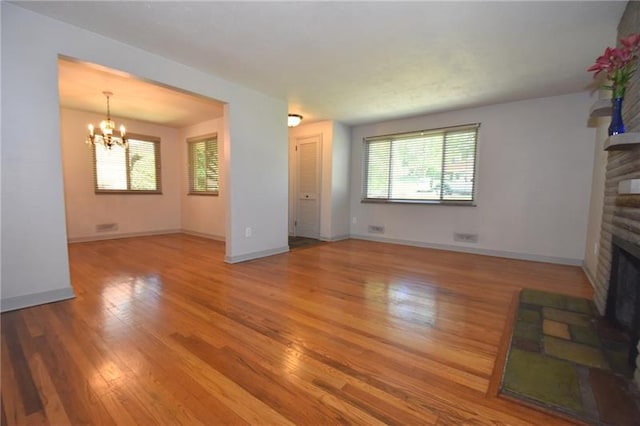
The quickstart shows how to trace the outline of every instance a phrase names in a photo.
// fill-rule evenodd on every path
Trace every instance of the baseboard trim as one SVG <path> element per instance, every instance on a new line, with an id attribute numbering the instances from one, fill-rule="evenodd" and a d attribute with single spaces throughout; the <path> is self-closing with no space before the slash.
<path id="1" fill-rule="evenodd" d="M 340 235 L 331 237 L 319 236 L 317 239 L 321 241 L 332 242 L 344 240 L 351 238 L 351 234 L 342 234 L 344 235 Z M 288 237 L 296 237 L 290 233 L 289 233 Z"/>
<path id="2" fill-rule="evenodd" d="M 150 236 L 172 234 L 181 233 L 184 231 L 180 229 L 173 229 L 169 230 L 164 230 L 143 232 L 123 233 L 102 235 L 98 235 L 85 237 L 72 237 L 67 239 L 69 244 L 96 241 L 116 239 L 129 238 Z"/>
<path id="3" fill-rule="evenodd" d="M 352 237 L 348 234 L 343 234 L 345 235 L 341 235 L 330 237 L 320 237 L 319 239 L 323 241 L 333 242 L 338 241 L 345 240 L 350 238 Z"/>
<path id="4" fill-rule="evenodd" d="M 372 237 L 367 235 L 351 234 L 351 238 L 356 239 L 373 241 L 394 244 L 404 245 L 435 249 L 484 255 L 488 256 L 522 260 L 559 264 L 575 266 L 581 266 L 583 263 L 583 259 L 564 258 L 560 257 L 534 255 L 532 254 L 494 250 L 460 246 L 443 244 L 436 244 L 407 240 L 377 237 Z"/>
<path id="5" fill-rule="evenodd" d="M 582 266 L 582 269 L 588 280 L 594 290 L 596 289 L 595 282 L 595 280 L 591 273 L 586 266 L 584 262 L 583 262 L 581 266 Z"/>
<path id="6" fill-rule="evenodd" d="M 289 245 L 283 247 L 255 252 L 234 256 L 225 256 L 225 262 L 232 264 L 256 259 L 280 254 L 289 252 Z"/>
<path id="7" fill-rule="evenodd" d="M 75 298 L 75 295 L 71 287 L 59 289 L 49 291 L 2 299 L 0 303 L 0 308 L 1 312 L 6 312 L 29 307 L 49 303 Z"/>
<path id="8" fill-rule="evenodd" d="M 185 234 L 214 240 L 219 241 L 225 242 L 225 236 L 203 233 L 200 232 L 183 229 L 180 231 Z"/>

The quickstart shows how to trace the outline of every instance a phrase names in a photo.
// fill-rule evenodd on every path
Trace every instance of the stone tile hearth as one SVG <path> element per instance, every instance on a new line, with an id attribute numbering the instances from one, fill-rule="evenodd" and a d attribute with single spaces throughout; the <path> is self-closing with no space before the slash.
<path id="1" fill-rule="evenodd" d="M 523 290 L 521 294 L 502 386 L 502 393 L 583 420 L 596 423 L 632 424 L 640 418 L 640 394 L 632 382 L 633 370 L 628 361 L 629 337 L 620 331 L 599 315 L 593 304 L 590 300 L 533 290 Z"/>

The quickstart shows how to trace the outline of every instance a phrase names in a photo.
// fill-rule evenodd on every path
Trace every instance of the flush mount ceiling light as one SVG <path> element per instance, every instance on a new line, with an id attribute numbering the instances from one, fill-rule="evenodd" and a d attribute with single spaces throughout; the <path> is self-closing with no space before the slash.
<path id="1" fill-rule="evenodd" d="M 301 122 L 303 118 L 301 115 L 297 114 L 288 114 L 288 127 L 294 127 L 298 126 Z"/>
<path id="2" fill-rule="evenodd" d="M 110 115 L 110 108 L 109 99 L 114 93 L 105 90 L 103 93 L 106 97 L 107 101 L 107 119 L 101 121 L 99 126 L 100 130 L 100 134 L 96 134 L 93 124 L 89 124 L 88 128 L 89 130 L 89 134 L 86 143 L 92 145 L 101 144 L 107 148 L 111 149 L 113 145 L 118 145 L 123 147 L 127 147 L 126 130 L 122 124 L 119 128 L 120 136 L 114 136 L 115 124 Z"/>

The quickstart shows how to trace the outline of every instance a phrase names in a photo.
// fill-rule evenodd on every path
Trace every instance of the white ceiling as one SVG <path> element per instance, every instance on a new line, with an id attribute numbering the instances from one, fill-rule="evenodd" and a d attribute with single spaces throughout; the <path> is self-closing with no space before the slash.
<path id="1" fill-rule="evenodd" d="M 60 105 L 64 107 L 106 114 L 106 99 L 102 92 L 107 91 L 114 93 L 110 98 L 111 116 L 124 117 L 179 128 L 188 126 L 219 117 L 223 115 L 224 104 L 210 99 L 139 80 L 125 73 L 119 72 L 93 64 L 64 60 L 58 60 L 58 76 Z"/>
<path id="2" fill-rule="evenodd" d="M 515 100 L 575 92 L 587 89 L 592 78 L 585 70 L 608 45 L 615 44 L 617 25 L 626 5 L 625 1 L 474 2 L 16 2 L 20 6 L 93 31 L 272 95 L 288 99 L 290 112 L 304 114 L 306 121 L 331 119 L 354 124 Z"/>

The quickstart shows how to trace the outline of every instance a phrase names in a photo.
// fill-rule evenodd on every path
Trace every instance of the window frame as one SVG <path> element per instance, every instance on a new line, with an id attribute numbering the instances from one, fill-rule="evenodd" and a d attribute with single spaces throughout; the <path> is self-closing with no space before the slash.
<path id="1" fill-rule="evenodd" d="M 462 206 L 473 207 L 477 206 L 478 153 L 479 133 L 481 123 L 472 123 L 462 125 L 388 134 L 363 138 L 363 158 L 361 194 L 361 203 L 384 204 L 403 204 L 426 205 L 455 206 Z M 440 198 L 436 200 L 416 199 L 371 198 L 367 198 L 368 184 L 368 175 L 369 153 L 368 144 L 372 142 L 389 140 L 392 146 L 394 139 L 410 138 L 412 135 L 443 134 L 450 132 L 462 131 L 466 129 L 474 129 L 476 133 L 474 146 L 473 165 L 473 182 L 470 200 L 451 200 L 443 199 L 443 191 L 440 192 Z M 441 182 L 445 181 L 443 177 L 445 172 L 444 167 L 441 171 Z M 446 143 L 443 141 L 443 164 L 444 162 L 444 154 Z"/>
<path id="2" fill-rule="evenodd" d="M 219 196 L 220 188 L 220 158 L 219 151 L 218 132 L 192 137 L 186 139 L 187 151 L 187 158 L 188 162 L 187 167 L 187 195 L 200 196 Z M 192 148 L 196 143 L 205 142 L 212 139 L 215 139 L 216 147 L 215 152 L 217 172 L 217 178 L 218 190 L 214 191 L 198 191 L 192 190 L 194 186 L 192 180 L 195 172 L 194 167 L 193 149 Z"/>
<path id="3" fill-rule="evenodd" d="M 107 194 L 148 195 L 152 194 L 155 195 L 162 194 L 161 139 L 158 137 L 133 133 L 129 133 L 126 140 L 138 140 L 154 144 L 156 179 L 156 190 L 140 190 L 130 189 L 131 184 L 131 180 L 129 162 L 129 145 L 125 148 L 116 146 L 115 149 L 125 149 L 126 173 L 127 189 L 102 189 L 98 188 L 97 154 L 96 153 L 97 145 L 92 146 L 94 189 L 94 193 L 102 195 Z"/>

